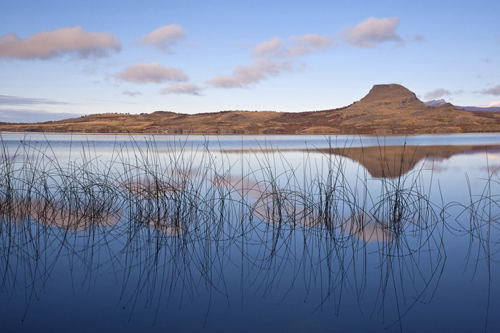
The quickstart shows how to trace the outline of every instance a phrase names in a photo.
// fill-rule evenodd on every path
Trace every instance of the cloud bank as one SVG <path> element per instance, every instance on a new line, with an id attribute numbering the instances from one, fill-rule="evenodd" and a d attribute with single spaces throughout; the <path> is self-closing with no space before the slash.
<path id="1" fill-rule="evenodd" d="M 495 85 L 497 86 L 488 89 L 484 89 L 479 92 L 482 94 L 489 95 L 500 96 L 500 85 Z"/>
<path id="2" fill-rule="evenodd" d="M 253 64 L 248 66 L 239 66 L 233 71 L 232 75 L 219 75 L 206 82 L 214 87 L 221 88 L 240 88 L 255 84 L 261 81 L 278 75 L 283 72 L 290 71 L 293 69 L 292 63 L 287 61 L 283 62 L 274 61 L 269 59 L 261 58 L 255 60 Z"/>
<path id="3" fill-rule="evenodd" d="M 186 81 L 190 78 L 181 70 L 176 68 L 163 66 L 157 62 L 153 62 L 151 63 L 143 63 L 130 66 L 118 73 L 117 78 L 120 80 L 138 83 L 161 83 L 171 81 Z"/>
<path id="4" fill-rule="evenodd" d="M 218 75 L 205 83 L 217 88 L 243 88 L 267 79 L 278 76 L 282 73 L 292 71 L 299 66 L 296 63 L 298 57 L 311 53 L 318 52 L 334 45 L 334 40 L 330 37 L 314 34 L 307 34 L 290 37 L 287 41 L 277 36 L 256 45 L 252 51 L 252 55 L 255 59 L 251 65 L 236 67 L 231 75 Z"/>
<path id="5" fill-rule="evenodd" d="M 174 83 L 168 87 L 165 88 L 160 91 L 161 94 L 186 94 L 190 95 L 201 96 L 201 94 L 202 88 L 195 84 L 187 82 L 182 82 L 184 83 Z"/>
<path id="6" fill-rule="evenodd" d="M 6 95 L 0 95 L 0 105 L 6 105 L 10 106 L 17 105 L 38 105 L 43 104 L 48 105 L 46 104 L 55 105 L 66 105 L 71 103 L 62 102 L 49 99 L 37 98 L 21 97 Z"/>
<path id="7" fill-rule="evenodd" d="M 171 46 L 181 39 L 185 37 L 186 33 L 184 29 L 178 24 L 173 24 L 160 27 L 152 32 L 141 37 L 136 43 L 143 45 L 151 46 L 167 52 L 171 52 Z"/>
<path id="8" fill-rule="evenodd" d="M 410 36 L 409 39 L 410 41 L 419 42 L 425 42 L 426 40 L 427 39 L 423 36 L 418 34 L 416 35 Z"/>
<path id="9" fill-rule="evenodd" d="M 138 91 L 130 91 L 126 90 L 128 91 L 123 91 L 122 94 L 127 96 L 134 97 L 142 95 L 142 93 Z"/>
<path id="10" fill-rule="evenodd" d="M 424 98 L 428 100 L 433 100 L 441 98 L 452 94 L 451 92 L 442 88 L 438 88 L 438 89 L 433 90 L 424 94 Z"/>
<path id="11" fill-rule="evenodd" d="M 500 100 L 492 100 L 494 101 L 490 101 L 488 105 L 484 106 L 487 107 L 500 107 Z"/>
<path id="12" fill-rule="evenodd" d="M 54 121 L 82 116 L 84 114 L 66 113 L 53 113 L 43 110 L 35 110 L 13 109 L 4 109 L 0 108 L 0 122 L 25 123 L 32 123 L 50 121 Z"/>
<path id="13" fill-rule="evenodd" d="M 273 37 L 271 39 L 256 45 L 251 53 L 255 56 L 261 56 L 279 53 L 282 49 L 284 44 L 282 39 L 278 37 Z"/>
<path id="14" fill-rule="evenodd" d="M 332 37 L 316 34 L 302 34 L 285 39 L 274 37 L 255 46 L 252 51 L 252 56 L 255 58 L 253 64 L 246 66 L 238 66 L 231 75 L 219 75 L 205 82 L 213 87 L 222 88 L 240 88 L 248 86 L 292 70 L 297 67 L 297 59 L 302 56 L 321 51 L 334 46 L 336 41 Z M 353 45 L 365 48 L 372 48 L 382 43 L 391 41 L 403 44 L 403 39 L 396 31 L 400 23 L 400 19 L 396 17 L 390 18 L 382 18 L 370 17 L 352 28 L 345 29 L 340 35 L 344 40 Z M 424 36 L 416 35 L 412 37 L 416 41 L 425 41 Z"/>
<path id="15" fill-rule="evenodd" d="M 15 59 L 22 59 L 26 60 L 31 59 L 50 59 L 68 54 L 76 56 L 77 58 L 100 57 L 108 56 L 110 52 L 119 52 L 121 49 L 121 44 L 119 40 L 109 33 L 90 33 L 85 31 L 80 27 L 70 27 L 57 30 L 41 32 L 30 36 L 23 40 L 13 33 L 9 33 L 0 37 L 0 58 Z"/>
<path id="16" fill-rule="evenodd" d="M 330 37 L 314 34 L 306 34 L 302 35 L 290 37 L 294 45 L 289 49 L 289 54 L 292 56 L 302 55 L 317 52 L 325 49 L 330 47 L 334 44 L 334 40 Z"/>
<path id="17" fill-rule="evenodd" d="M 289 40 L 285 41 L 278 37 L 274 37 L 269 40 L 263 42 L 256 45 L 251 54 L 256 57 L 279 57 L 283 58 L 300 56 L 311 53 L 317 52 L 328 48 L 334 45 L 334 40 L 330 37 L 314 34 L 306 34 L 289 37 Z"/>
<path id="18" fill-rule="evenodd" d="M 356 27 L 346 29 L 342 34 L 347 42 L 358 47 L 369 48 L 375 47 L 381 43 L 391 41 L 399 43 L 402 43 L 402 39 L 400 35 L 395 32 L 400 23 L 400 19 L 396 17 L 390 18 L 383 18 L 369 17 L 369 18 L 355 26 Z"/>

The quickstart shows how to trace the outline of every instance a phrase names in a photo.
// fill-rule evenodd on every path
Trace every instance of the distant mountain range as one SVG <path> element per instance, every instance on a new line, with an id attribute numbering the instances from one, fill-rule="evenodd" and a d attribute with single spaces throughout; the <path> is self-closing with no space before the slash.
<path id="1" fill-rule="evenodd" d="M 97 114 L 57 121 L 31 124 L 0 123 L 0 131 L 16 131 L 99 133 L 139 133 L 162 134 L 208 134 L 212 135 L 227 134 L 321 134 L 325 135 L 348 134 L 370 134 L 380 135 L 401 134 L 493 132 L 500 132 L 500 112 L 482 112 L 463 110 L 445 102 L 436 106 L 430 106 L 419 100 L 413 92 L 398 84 L 374 85 L 367 95 L 360 100 L 346 107 L 320 111 L 292 112 L 256 111 L 223 111 L 211 113 L 186 114 L 164 111 L 140 114 L 119 114 L 115 113 Z"/>
<path id="2" fill-rule="evenodd" d="M 467 106 L 455 106 L 456 108 L 461 110 L 476 111 L 477 111 L 500 112 L 500 107 L 487 107 Z M 433 100 L 425 102 L 428 106 L 438 106 L 449 103 L 442 99 L 438 99 L 440 100 Z"/>

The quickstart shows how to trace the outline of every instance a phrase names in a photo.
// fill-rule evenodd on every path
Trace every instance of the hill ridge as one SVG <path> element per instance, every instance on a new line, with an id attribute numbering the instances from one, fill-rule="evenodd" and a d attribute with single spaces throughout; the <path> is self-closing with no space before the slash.
<path id="1" fill-rule="evenodd" d="M 20 124 L 0 123 L 0 131 L 15 131 L 99 133 L 140 133 L 163 134 L 375 134 L 379 135 L 394 134 L 455 133 L 486 132 L 500 132 L 500 114 L 460 110 L 449 103 L 438 106 L 429 106 L 419 100 L 415 93 L 400 84 L 376 84 L 361 100 L 342 108 L 319 111 L 310 111 L 293 113 L 289 112 L 261 111 L 221 111 L 213 113 L 183 114 L 170 111 L 158 111 L 136 115 L 122 114 L 97 114 L 51 122 L 32 124 Z"/>

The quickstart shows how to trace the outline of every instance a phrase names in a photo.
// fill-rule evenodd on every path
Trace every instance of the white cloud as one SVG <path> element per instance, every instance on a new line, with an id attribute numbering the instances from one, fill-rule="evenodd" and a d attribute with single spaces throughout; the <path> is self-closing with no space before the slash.
<path id="1" fill-rule="evenodd" d="M 51 31 L 47 31 L 34 34 L 23 40 L 13 33 L 0 36 L 0 58 L 25 59 L 48 59 L 67 54 L 75 55 L 79 58 L 87 58 L 91 56 L 98 57 L 102 57 L 106 56 L 112 51 L 117 52 L 121 50 L 121 45 L 119 40 L 109 33 L 90 33 L 85 31 L 80 27 L 72 27 Z"/>
<path id="2" fill-rule="evenodd" d="M 255 46 L 251 54 L 255 57 L 253 64 L 246 66 L 239 66 L 233 71 L 232 75 L 219 75 L 210 80 L 205 82 L 213 87 L 222 88 L 242 88 L 279 75 L 284 72 L 288 72 L 294 70 L 297 66 L 296 58 L 310 53 L 321 51 L 333 45 L 334 41 L 332 38 L 315 34 L 306 34 L 304 35 L 293 36 L 286 40 L 284 40 L 278 37 L 274 37 Z"/>
<path id="3" fill-rule="evenodd" d="M 282 48 L 283 46 L 283 40 L 278 37 L 274 37 L 269 40 L 258 44 L 257 44 L 252 52 L 254 56 L 261 56 L 271 54 L 275 54 L 279 52 Z"/>
<path id="4" fill-rule="evenodd" d="M 484 89 L 479 92 L 482 94 L 489 95 L 500 96 L 500 85 L 495 85 L 497 86 L 488 89 Z"/>
<path id="5" fill-rule="evenodd" d="M 176 68 L 163 66 L 156 62 L 151 63 L 143 63 L 130 66 L 118 73 L 117 78 L 124 81 L 139 83 L 159 83 L 171 81 L 186 81 L 190 78 L 181 70 Z"/>
<path id="6" fill-rule="evenodd" d="M 315 48 L 322 48 L 331 46 L 333 42 L 334 41 L 330 38 L 325 36 L 314 34 L 303 34 L 305 35 L 293 36 L 292 39 L 298 44 L 303 46 L 307 46 Z"/>
<path id="7" fill-rule="evenodd" d="M 126 90 L 128 91 L 123 91 L 122 94 L 127 96 L 134 97 L 142 95 L 142 93 L 138 91 L 130 91 Z"/>
<path id="8" fill-rule="evenodd" d="M 332 38 L 320 35 L 314 34 L 303 34 L 305 35 L 293 36 L 291 39 L 294 45 L 289 49 L 289 54 L 292 56 L 302 55 L 317 52 L 325 49 L 330 47 L 334 44 L 334 40 Z"/>
<path id="9" fill-rule="evenodd" d="M 425 42 L 426 40 L 424 36 L 418 34 L 416 35 L 411 36 L 408 38 L 412 41 L 417 42 Z"/>
<path id="10" fill-rule="evenodd" d="M 320 51 L 332 46 L 334 44 L 334 40 L 330 37 L 314 34 L 305 34 L 290 37 L 286 42 L 278 37 L 274 37 L 269 40 L 256 45 L 252 53 L 254 56 L 275 57 L 292 57 L 299 56 Z"/>
<path id="11" fill-rule="evenodd" d="M 484 106 L 487 107 L 500 107 L 500 100 L 492 100 L 494 101 L 490 101 L 488 105 Z"/>
<path id="12" fill-rule="evenodd" d="M 152 32 L 141 37 L 136 43 L 144 45 L 152 46 L 164 51 L 171 52 L 171 46 L 179 40 L 185 37 L 186 33 L 184 29 L 178 24 L 173 24 L 160 27 Z"/>
<path id="13" fill-rule="evenodd" d="M 383 42 L 391 41 L 395 42 L 402 43 L 402 37 L 395 32 L 400 22 L 400 19 L 396 17 L 390 18 L 380 18 L 370 17 L 352 28 L 347 29 L 342 33 L 348 43 L 361 47 L 368 48 L 372 48 Z"/>
<path id="14" fill-rule="evenodd" d="M 293 68 L 293 63 L 286 61 L 275 61 L 263 58 L 260 58 L 255 60 L 253 64 L 249 66 L 239 66 L 234 70 L 232 75 L 228 76 L 221 75 L 215 77 L 206 83 L 218 88 L 239 88 L 251 85 L 274 76 L 278 76 L 281 72 L 291 71 Z"/>
<path id="15" fill-rule="evenodd" d="M 168 87 L 165 88 L 160 91 L 160 93 L 165 94 L 185 94 L 199 96 L 201 95 L 202 88 L 192 83 L 185 82 L 183 83 L 174 83 Z"/>
<path id="16" fill-rule="evenodd" d="M 451 92 L 442 88 L 438 88 L 436 89 L 431 91 L 424 94 L 424 98 L 428 100 L 432 100 L 441 98 L 452 94 Z"/>

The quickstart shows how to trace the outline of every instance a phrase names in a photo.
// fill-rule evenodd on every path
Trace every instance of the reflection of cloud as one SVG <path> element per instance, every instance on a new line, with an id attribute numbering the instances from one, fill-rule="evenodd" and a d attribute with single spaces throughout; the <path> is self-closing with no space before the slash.
<path id="1" fill-rule="evenodd" d="M 121 184 L 121 186 L 134 196 L 144 199 L 148 199 L 155 198 L 159 195 L 169 195 L 182 192 L 189 181 L 196 178 L 198 170 L 194 168 L 186 171 L 174 170 L 164 170 L 163 173 L 166 178 L 150 178 L 143 176 L 132 176 Z"/>
<path id="2" fill-rule="evenodd" d="M 480 169 L 483 171 L 486 171 L 489 175 L 494 174 L 500 175 L 500 164 L 489 164 L 488 166 L 484 166 Z"/>
<path id="3" fill-rule="evenodd" d="M 260 193 L 259 198 L 252 207 L 254 214 L 262 219 L 269 224 L 275 224 L 288 223 L 291 227 L 314 228 L 330 228 L 325 225 L 324 217 L 318 215 L 312 210 L 304 207 L 299 198 L 294 197 L 288 198 L 281 193 L 268 194 Z M 373 216 L 365 214 L 348 217 L 346 220 L 330 221 L 339 231 L 348 233 L 366 242 L 389 242 L 393 240 L 394 236 L 388 225 L 380 222 Z M 279 205 L 276 201 L 279 200 Z"/>
<path id="4" fill-rule="evenodd" d="M 174 83 L 168 87 L 165 88 L 160 91 L 160 93 L 165 94 L 185 94 L 199 96 L 201 95 L 202 88 L 195 84 L 187 82 L 183 82 L 185 83 Z"/>
<path id="5" fill-rule="evenodd" d="M 173 223 L 169 223 L 160 219 L 159 221 L 156 217 L 156 219 L 152 219 L 145 223 L 150 227 L 153 228 L 158 231 L 168 236 L 178 237 L 184 235 L 187 231 L 187 226 L 184 224 L 179 223 L 175 224 Z"/>
<path id="6" fill-rule="evenodd" d="M 140 178 L 136 179 L 131 179 L 121 185 L 131 194 L 136 197 L 144 199 L 148 199 L 155 198 L 159 195 L 172 194 L 182 191 L 184 187 L 181 182 L 177 182 L 172 180 L 167 180 L 169 181 L 155 179 L 145 178 Z"/>
<path id="7" fill-rule="evenodd" d="M 130 66 L 125 69 L 118 74 L 116 78 L 126 81 L 138 83 L 159 83 L 171 81 L 184 81 L 188 80 L 188 77 L 182 70 L 175 68 L 163 66 L 155 61 L 151 63 L 142 63 Z"/>
<path id="8" fill-rule="evenodd" d="M 361 47 L 368 48 L 372 48 L 383 42 L 392 41 L 402 43 L 402 38 L 395 32 L 400 22 L 400 19 L 396 17 L 390 18 L 382 18 L 370 17 L 352 28 L 345 30 L 343 34 L 348 43 Z"/>
<path id="9" fill-rule="evenodd" d="M 492 161 L 500 161 L 500 153 L 498 152 L 495 153 L 491 152 L 487 152 L 486 155 L 487 160 Z"/>
<path id="10" fill-rule="evenodd" d="M 160 27 L 152 32 L 141 37 L 136 43 L 144 45 L 152 46 L 164 51 L 171 52 L 171 46 L 176 42 L 181 39 L 185 37 L 186 33 L 184 29 L 178 24 L 172 24 Z"/>
<path id="11" fill-rule="evenodd" d="M 386 225 L 378 221 L 372 216 L 365 214 L 351 217 L 346 221 L 347 231 L 352 235 L 357 237 L 365 242 L 389 242 L 393 240 L 394 236 L 389 227 Z"/>
<path id="12" fill-rule="evenodd" d="M 120 219 L 120 213 L 109 210 L 84 209 L 85 207 L 77 209 L 68 209 L 53 203 L 35 200 L 19 202 L 12 203 L 10 210 L 2 210 L 2 219 L 10 220 L 19 223 L 25 220 L 30 219 L 47 226 L 75 230 L 84 230 L 91 227 L 110 227 L 115 225 Z"/>
<path id="13" fill-rule="evenodd" d="M 437 88 L 439 89 L 436 89 L 426 93 L 424 96 L 425 99 L 430 100 L 438 99 L 451 94 L 451 92 L 442 88 Z"/>
<path id="14" fill-rule="evenodd" d="M 253 213 L 264 220 L 267 224 L 279 224 L 286 223 L 293 227 L 314 228 L 322 228 L 322 219 L 315 216 L 311 210 L 306 208 L 298 198 L 287 198 L 285 193 L 272 193 L 260 192 L 258 196 L 254 194 L 258 199 L 252 207 Z"/>
<path id="15" fill-rule="evenodd" d="M 29 59 L 47 59 L 52 58 L 66 54 L 74 54 L 80 58 L 86 58 L 90 56 L 102 57 L 108 55 L 110 51 L 117 52 L 121 50 L 121 45 L 119 40 L 109 33 L 90 33 L 85 31 L 80 27 L 71 27 L 52 31 L 45 31 L 30 36 L 23 40 L 13 33 L 0 36 L 0 57 L 6 58 Z"/>
<path id="16" fill-rule="evenodd" d="M 437 158 L 428 158 L 430 159 L 426 159 L 424 163 L 422 168 L 426 170 L 432 170 L 433 173 L 444 173 L 450 170 L 449 167 L 444 164 L 445 163 L 439 163 L 444 160 L 443 159 Z"/>

